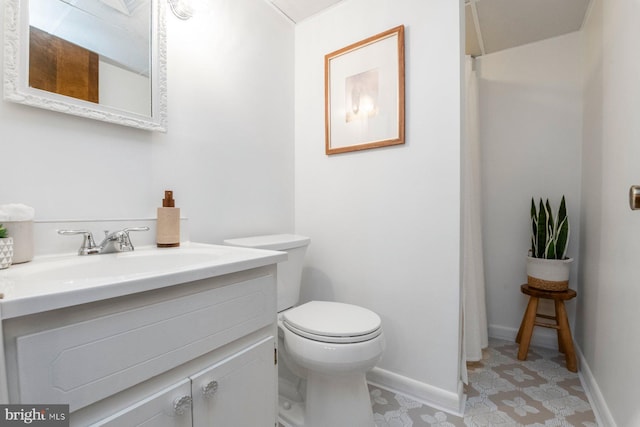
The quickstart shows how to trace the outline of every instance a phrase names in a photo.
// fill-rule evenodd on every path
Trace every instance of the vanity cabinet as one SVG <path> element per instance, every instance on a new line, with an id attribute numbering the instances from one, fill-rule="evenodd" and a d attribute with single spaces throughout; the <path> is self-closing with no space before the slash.
<path id="1" fill-rule="evenodd" d="M 70 404 L 70 426 L 126 426 L 149 425 L 161 427 L 240 426 L 275 426 L 277 417 L 276 314 L 276 268 L 273 264 L 247 270 L 114 298 L 3 320 L 2 327 L 7 385 L 7 403 L 45 404 Z"/>

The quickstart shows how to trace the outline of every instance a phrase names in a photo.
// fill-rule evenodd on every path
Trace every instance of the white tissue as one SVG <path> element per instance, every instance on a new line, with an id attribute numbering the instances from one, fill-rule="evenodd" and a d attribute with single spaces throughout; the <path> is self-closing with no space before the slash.
<path id="1" fill-rule="evenodd" d="M 28 221 L 33 220 L 34 216 L 34 209 L 30 207 L 23 204 L 5 204 L 0 206 L 0 224 L 4 221 Z"/>

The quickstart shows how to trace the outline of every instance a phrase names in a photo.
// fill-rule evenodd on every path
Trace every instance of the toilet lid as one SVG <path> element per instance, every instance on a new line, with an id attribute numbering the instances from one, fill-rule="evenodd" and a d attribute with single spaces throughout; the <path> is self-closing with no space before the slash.
<path id="1" fill-rule="evenodd" d="M 365 308 L 349 304 L 321 301 L 312 301 L 289 310 L 283 313 L 283 324 L 291 331 L 301 336 L 318 341 L 332 343 L 351 343 L 367 341 L 381 334 L 381 319 L 377 314 Z"/>

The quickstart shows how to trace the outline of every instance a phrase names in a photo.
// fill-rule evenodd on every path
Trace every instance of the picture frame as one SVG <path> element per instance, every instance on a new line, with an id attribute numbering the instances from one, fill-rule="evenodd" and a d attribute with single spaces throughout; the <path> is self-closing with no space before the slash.
<path id="1" fill-rule="evenodd" d="M 327 155 L 404 144 L 405 140 L 404 124 L 405 118 L 405 104 L 404 27 L 403 24 L 325 55 L 325 151 Z"/>

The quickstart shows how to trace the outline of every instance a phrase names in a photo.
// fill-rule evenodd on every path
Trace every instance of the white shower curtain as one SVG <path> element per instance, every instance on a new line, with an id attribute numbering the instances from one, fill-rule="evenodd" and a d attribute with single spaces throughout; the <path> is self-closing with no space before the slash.
<path id="1" fill-rule="evenodd" d="M 463 293 L 463 352 L 462 369 L 463 379 L 466 379 L 466 361 L 478 361 L 482 359 L 482 349 L 488 347 L 488 332 L 486 314 L 485 291 L 481 224 L 481 215 L 482 207 L 479 134 L 478 85 L 476 72 L 474 68 L 474 59 L 467 55 L 465 65 L 466 83 L 465 96 L 466 100 L 465 135 L 462 152 L 463 158 L 463 199 L 462 203 L 463 209 L 462 233 L 463 237 L 463 269 L 462 273 Z"/>

